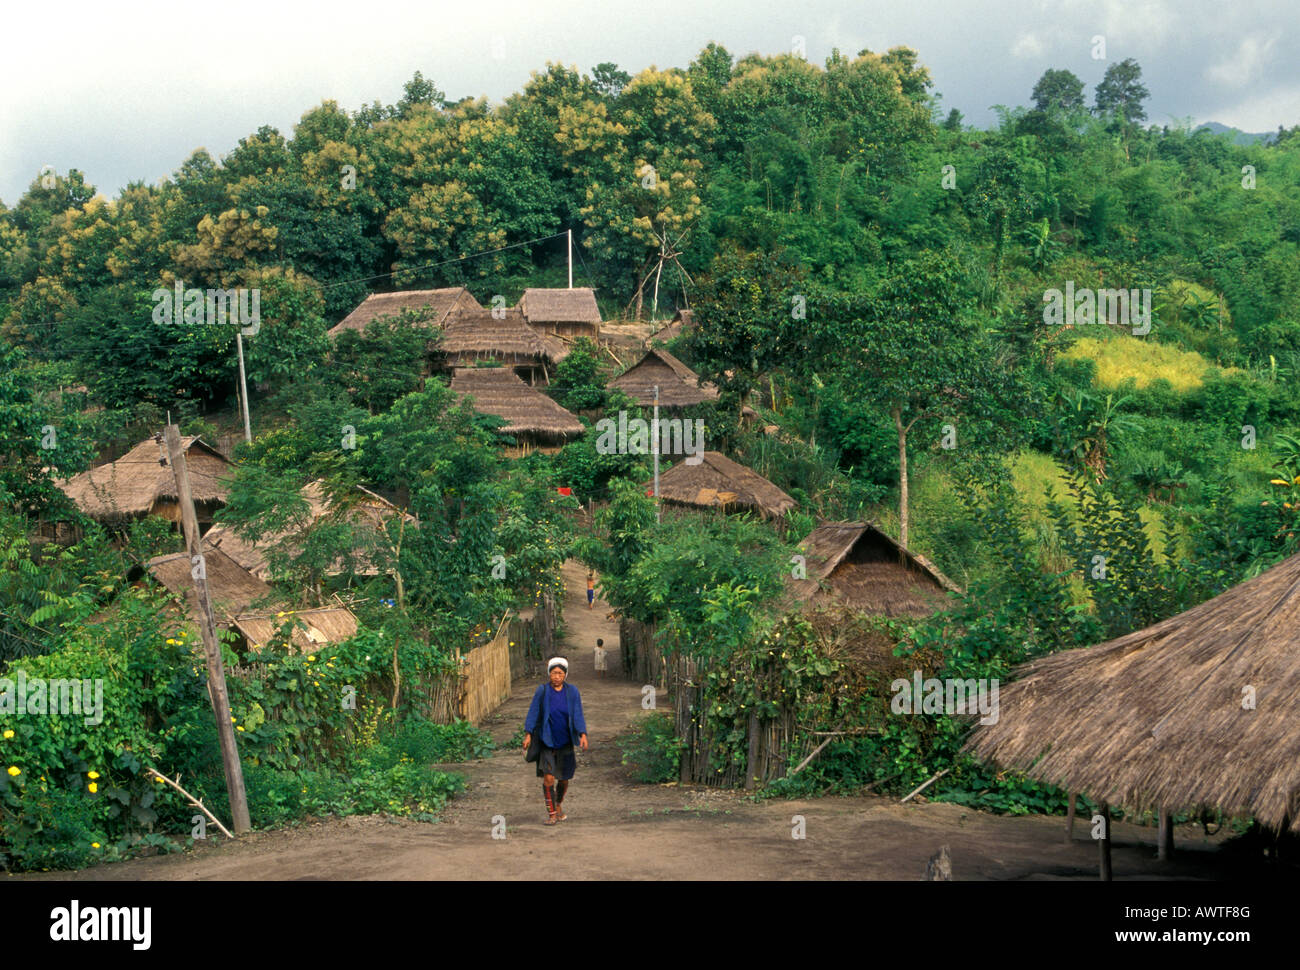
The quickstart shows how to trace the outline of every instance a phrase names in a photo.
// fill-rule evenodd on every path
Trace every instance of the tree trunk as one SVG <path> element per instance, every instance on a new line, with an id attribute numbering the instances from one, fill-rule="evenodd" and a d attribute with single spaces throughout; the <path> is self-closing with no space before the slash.
<path id="1" fill-rule="evenodd" d="M 907 432 L 901 420 L 901 409 L 895 407 L 892 412 L 898 435 L 900 470 L 900 546 L 907 548 L 909 525 L 908 494 L 908 472 L 906 442 L 906 436 Z"/>

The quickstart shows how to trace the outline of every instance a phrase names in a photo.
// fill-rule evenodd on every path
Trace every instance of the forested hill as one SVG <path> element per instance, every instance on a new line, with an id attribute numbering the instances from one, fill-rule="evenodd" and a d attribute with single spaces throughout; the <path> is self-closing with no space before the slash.
<path id="1" fill-rule="evenodd" d="M 937 388 L 935 400 L 969 417 L 959 452 L 1007 455 L 1024 446 L 1109 475 L 1117 459 L 1148 497 L 1167 496 L 1247 460 L 1232 482 L 1268 500 L 1273 434 L 1295 426 L 1300 332 L 1300 126 L 1280 129 L 1270 145 L 1235 146 L 1227 137 L 1145 124 L 1147 92 L 1135 61 L 1114 62 L 1091 93 L 1068 69 L 1047 68 L 1021 107 L 1001 108 L 996 130 L 975 130 L 938 106 L 929 72 L 912 49 L 832 55 L 822 66 L 790 55 L 740 57 L 710 43 L 686 68 L 648 69 L 633 77 L 606 63 L 590 72 L 549 64 L 502 104 L 450 99 L 417 72 L 398 102 L 348 113 L 331 101 L 308 109 L 289 136 L 263 126 L 219 159 L 200 148 L 159 185 L 132 184 L 107 201 L 75 171 L 39 174 L 15 206 L 0 211 L 0 327 L 49 388 L 81 383 L 120 428 L 161 407 L 191 418 L 232 406 L 235 328 L 150 326 L 154 289 L 175 286 L 260 286 L 263 324 L 246 352 L 257 395 L 303 395 L 327 356 L 326 330 L 373 290 L 467 284 L 484 306 L 498 293 L 512 304 L 526 286 L 565 285 L 565 230 L 574 231 L 577 284 L 595 286 L 606 320 L 694 305 L 703 330 L 681 353 L 732 400 L 760 389 L 784 428 L 877 500 L 898 484 L 900 450 L 882 382 L 888 370 L 903 385 Z M 1051 327 L 1043 315 L 1045 297 L 1117 289 L 1148 305 L 1150 331 L 1117 344 L 1113 327 Z M 901 370 L 909 348 L 872 343 L 873 320 L 948 320 L 930 375 Z M 937 448 L 945 415 L 917 400 L 909 402 L 925 447 Z M 833 511 L 797 473 L 750 454 L 783 485 L 797 486 L 819 514 Z M 1016 380 L 997 391 L 943 370 L 971 362 Z M 41 453 L 41 464 L 68 472 L 89 459 L 86 449 Z M 1243 425 L 1270 447 L 1243 456 Z M 1126 422 L 1137 422 L 1126 453 L 1117 443 Z M 786 402 L 808 404 L 808 420 L 796 421 Z M 390 358 L 366 377 L 379 381 L 396 366 Z M 977 416 L 961 400 L 990 405 Z"/>

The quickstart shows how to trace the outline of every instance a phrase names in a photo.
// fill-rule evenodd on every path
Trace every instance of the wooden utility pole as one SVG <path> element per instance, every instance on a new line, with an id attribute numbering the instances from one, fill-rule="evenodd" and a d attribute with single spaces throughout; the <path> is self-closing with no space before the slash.
<path id="1" fill-rule="evenodd" d="M 238 835 L 251 830 L 251 825 L 244 783 L 232 721 L 224 671 L 206 579 L 206 573 L 200 547 L 200 538 L 188 475 L 185 456 L 177 426 L 168 423 L 165 434 L 166 447 L 176 480 L 183 527 L 199 609 L 199 624 L 206 657 L 209 693 L 215 716 L 232 814 L 234 833 Z"/>

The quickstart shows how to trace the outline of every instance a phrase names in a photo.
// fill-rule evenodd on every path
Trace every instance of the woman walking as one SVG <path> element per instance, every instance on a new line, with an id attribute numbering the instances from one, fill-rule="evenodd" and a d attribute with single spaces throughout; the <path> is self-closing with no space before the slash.
<path id="1" fill-rule="evenodd" d="M 537 759 L 537 776 L 543 778 L 543 791 L 549 817 L 545 824 L 552 825 L 567 818 L 561 807 L 569 783 L 576 771 L 575 738 L 584 752 L 589 748 L 580 693 L 576 687 L 566 683 L 568 664 L 566 658 L 556 657 L 548 662 L 549 683 L 540 684 L 535 692 L 525 721 L 524 748 L 527 760 Z"/>

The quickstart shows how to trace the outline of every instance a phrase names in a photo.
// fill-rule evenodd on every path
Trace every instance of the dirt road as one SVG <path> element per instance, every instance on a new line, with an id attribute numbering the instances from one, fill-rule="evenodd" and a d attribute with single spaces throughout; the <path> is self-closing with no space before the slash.
<path id="1" fill-rule="evenodd" d="M 896 799 L 877 797 L 751 802 L 738 793 L 672 785 L 639 785 L 621 763 L 616 739 L 642 714 L 640 686 L 621 679 L 617 625 L 605 618 L 610 608 L 598 599 L 592 612 L 585 603 L 585 568 L 572 560 L 564 568 L 566 595 L 563 614 L 571 682 L 581 689 L 592 748 L 583 755 L 564 805 L 569 819 L 548 827 L 540 782 L 518 748 L 503 749 L 478 762 L 447 767 L 467 775 L 469 790 L 447 806 L 438 824 L 372 817 L 329 820 L 292 829 L 257 833 L 229 846 L 215 842 L 191 853 L 105 865 L 75 873 L 52 873 L 10 878 L 113 880 L 324 879 L 530 879 L 554 879 L 921 879 L 929 857 L 943 845 L 949 845 L 954 879 L 1096 879 L 1097 850 L 1081 820 L 1073 845 L 1063 844 L 1064 821 L 1058 818 L 994 816 L 946 804 L 898 804 Z M 1114 870 L 1116 879 L 1197 879 L 1230 877 L 1237 864 L 1196 829 L 1179 830 L 1177 859 L 1168 865 L 1155 862 L 1154 830 L 1115 824 Z M 511 699 L 482 725 L 502 745 L 521 727 L 535 683 L 517 682 Z M 608 679 L 596 679 L 592 651 L 598 635 L 610 650 Z M 505 817 L 506 839 L 492 838 L 495 816 Z M 791 837 L 795 815 L 804 817 L 805 839 Z"/>

